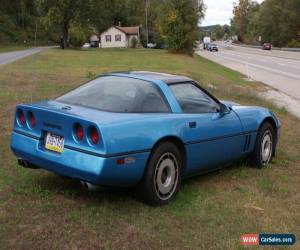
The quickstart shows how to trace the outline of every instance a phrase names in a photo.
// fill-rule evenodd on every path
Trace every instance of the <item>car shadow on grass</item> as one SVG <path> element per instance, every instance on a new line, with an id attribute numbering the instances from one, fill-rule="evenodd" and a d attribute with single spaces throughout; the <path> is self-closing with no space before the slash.
<path id="1" fill-rule="evenodd" d="M 36 178 L 33 182 L 33 187 L 39 187 L 40 192 L 45 192 L 49 194 L 54 196 L 58 195 L 62 195 L 69 199 L 82 201 L 87 202 L 91 201 L 96 202 L 100 204 L 107 201 L 112 202 L 118 202 L 122 200 L 138 200 L 137 196 L 134 191 L 134 188 L 109 187 L 101 186 L 96 190 L 89 190 L 85 189 L 79 180 L 78 180 L 46 172 Z"/>
<path id="2" fill-rule="evenodd" d="M 32 192 L 46 198 L 51 197 L 63 196 L 74 201 L 97 204 L 108 203 L 106 202 L 119 204 L 121 202 L 123 204 L 135 202 L 139 203 L 143 202 L 142 196 L 137 187 L 123 188 L 125 187 L 108 187 L 100 186 L 98 190 L 88 190 L 82 186 L 79 180 L 61 176 L 52 173 L 45 172 L 41 173 L 32 180 Z M 200 196 L 203 198 L 210 192 L 210 187 L 217 182 L 229 182 L 232 175 L 239 177 L 247 175 L 247 169 L 248 169 L 244 163 L 239 163 L 237 164 L 233 164 L 221 169 L 216 170 L 205 173 L 183 180 L 178 195 L 173 203 L 176 208 L 177 204 L 180 207 L 193 204 Z"/>

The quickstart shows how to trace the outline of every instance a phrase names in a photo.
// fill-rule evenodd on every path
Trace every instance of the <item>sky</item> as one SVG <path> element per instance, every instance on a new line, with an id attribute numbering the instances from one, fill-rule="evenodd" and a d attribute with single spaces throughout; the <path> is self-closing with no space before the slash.
<path id="1" fill-rule="evenodd" d="M 232 17 L 233 2 L 238 2 L 238 0 L 204 0 L 204 2 L 206 6 L 205 18 L 201 21 L 201 26 L 213 25 L 218 24 L 224 25 L 225 24 L 230 24 L 230 20 Z M 263 0 L 257 0 L 260 4 Z"/>

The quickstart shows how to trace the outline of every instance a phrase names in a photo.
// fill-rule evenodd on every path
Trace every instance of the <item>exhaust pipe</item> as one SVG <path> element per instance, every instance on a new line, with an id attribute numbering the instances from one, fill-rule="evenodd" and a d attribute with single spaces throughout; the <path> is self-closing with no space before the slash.
<path id="1" fill-rule="evenodd" d="M 39 169 L 39 167 L 32 164 L 23 159 L 18 159 L 18 164 L 23 167 L 25 168 L 34 169 Z"/>
<path id="2" fill-rule="evenodd" d="M 100 190 L 101 187 L 88 182 L 82 181 L 80 181 L 83 188 L 90 191 L 96 191 Z"/>

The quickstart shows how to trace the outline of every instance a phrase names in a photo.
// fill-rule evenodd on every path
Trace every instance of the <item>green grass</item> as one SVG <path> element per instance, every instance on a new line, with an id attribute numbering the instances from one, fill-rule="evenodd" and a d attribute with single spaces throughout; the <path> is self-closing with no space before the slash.
<path id="1" fill-rule="evenodd" d="M 0 156 L 0 246 L 4 249 L 95 249 L 103 248 L 145 249 L 243 249 L 239 244 L 240 234 L 265 232 L 276 233 L 294 233 L 300 237 L 300 201 L 299 197 L 300 183 L 300 122 L 284 110 L 256 97 L 255 91 L 263 91 L 264 87 L 261 83 L 244 81 L 242 75 L 202 58 L 171 54 L 157 50 L 136 50 L 118 49 L 77 51 L 52 49 L 23 59 L 12 64 L 0 67 Z M 82 189 L 77 181 L 60 177 L 46 171 L 21 169 L 16 163 L 16 159 L 10 151 L 9 147 L 15 104 L 52 98 L 71 89 L 99 73 L 125 70 L 146 70 L 166 72 L 186 75 L 194 78 L 221 99 L 226 99 L 249 105 L 261 105 L 269 107 L 279 116 L 282 123 L 282 133 L 277 155 L 272 164 L 267 168 L 259 170 L 238 164 L 217 172 L 193 178 L 184 182 L 176 200 L 167 206 L 156 208 L 145 205 L 136 196 L 132 189 L 116 189 L 104 188 L 97 192 L 88 192 Z"/>
<path id="2" fill-rule="evenodd" d="M 0 45 L 0 53 L 9 52 L 21 50 L 27 49 L 31 48 L 29 46 L 13 45 L 14 46 L 6 45 Z"/>

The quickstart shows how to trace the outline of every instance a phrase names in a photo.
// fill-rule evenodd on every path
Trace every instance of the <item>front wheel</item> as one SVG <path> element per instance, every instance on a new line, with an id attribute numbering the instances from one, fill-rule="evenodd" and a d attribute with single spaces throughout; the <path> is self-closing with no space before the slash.
<path id="1" fill-rule="evenodd" d="M 157 147 L 152 154 L 148 163 L 143 179 L 141 183 L 141 188 L 142 194 L 146 202 L 151 205 L 164 205 L 174 198 L 179 188 L 181 181 L 182 157 L 179 150 L 173 143 L 169 142 L 165 142 Z"/>
<path id="2" fill-rule="evenodd" d="M 254 150 L 250 157 L 250 164 L 258 168 L 261 168 L 265 166 L 271 162 L 274 153 L 275 137 L 275 132 L 273 127 L 270 123 L 266 122 L 262 126 L 258 132 Z"/>

